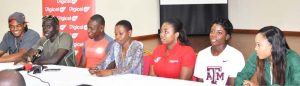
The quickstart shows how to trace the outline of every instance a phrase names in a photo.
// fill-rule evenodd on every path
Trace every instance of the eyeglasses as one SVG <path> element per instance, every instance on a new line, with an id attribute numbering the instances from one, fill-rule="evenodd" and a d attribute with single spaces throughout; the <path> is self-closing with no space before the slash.
<path id="1" fill-rule="evenodd" d="M 51 20 L 55 20 L 53 21 L 59 23 L 59 21 L 57 17 L 55 16 L 49 15 L 44 16 L 42 19 L 44 20 L 42 21 Z"/>

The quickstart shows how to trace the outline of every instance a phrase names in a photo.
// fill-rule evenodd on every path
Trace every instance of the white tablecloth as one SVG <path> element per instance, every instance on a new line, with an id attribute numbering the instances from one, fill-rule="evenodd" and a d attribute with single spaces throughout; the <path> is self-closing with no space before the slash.
<path id="1" fill-rule="evenodd" d="M 38 79 L 28 75 L 29 74 L 38 77 L 42 80 L 50 83 L 51 86 L 75 86 L 84 84 L 88 85 L 97 86 L 104 86 L 102 85 L 111 86 L 195 86 L 204 85 L 198 82 L 196 82 L 183 80 L 164 78 L 156 77 L 141 75 L 130 74 L 120 75 L 116 75 L 105 77 L 97 77 L 93 75 L 91 75 L 88 71 L 88 69 L 82 68 L 72 67 L 53 65 L 45 65 L 49 68 L 53 69 L 54 68 L 58 68 L 62 70 L 58 71 L 42 71 L 42 73 L 35 74 L 29 73 L 25 71 L 20 71 L 20 72 L 23 76 L 27 85 L 28 86 L 48 86 L 48 84 L 42 82 Z M 0 63 L 0 70 L 9 69 L 13 69 L 21 67 L 23 65 L 14 65 L 11 63 Z"/>

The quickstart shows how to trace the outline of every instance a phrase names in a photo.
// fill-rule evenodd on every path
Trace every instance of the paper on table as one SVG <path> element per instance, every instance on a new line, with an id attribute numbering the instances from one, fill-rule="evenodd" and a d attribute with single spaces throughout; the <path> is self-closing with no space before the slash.
<path id="1" fill-rule="evenodd" d="M 14 65 L 14 62 L 8 62 L 6 63 L 0 63 L 0 71 L 7 69 L 14 69 L 22 67 L 24 65 Z"/>

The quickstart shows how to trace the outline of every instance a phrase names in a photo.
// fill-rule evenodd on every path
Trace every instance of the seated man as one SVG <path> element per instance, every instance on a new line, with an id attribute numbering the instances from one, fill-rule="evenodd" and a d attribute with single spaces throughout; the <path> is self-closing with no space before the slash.
<path id="1" fill-rule="evenodd" d="M 94 67 L 99 63 L 103 61 L 109 50 L 111 45 L 113 44 L 113 39 L 106 34 L 105 35 L 104 29 L 105 25 L 105 21 L 103 17 L 104 16 L 102 16 L 98 14 L 94 14 L 90 19 L 87 25 L 88 27 L 88 31 L 87 29 L 89 39 L 85 42 L 83 50 L 83 54 L 81 60 L 80 66 L 82 67 L 89 68 Z"/>
<path id="2" fill-rule="evenodd" d="M 0 62 L 18 62 L 23 59 L 20 58 L 37 42 L 40 38 L 39 34 L 37 32 L 27 28 L 27 22 L 25 21 L 25 17 L 23 13 L 16 12 L 12 14 L 11 14 L 8 19 L 9 27 L 10 31 L 6 32 L 0 44 Z M 10 54 L 4 56 L 4 54 L 8 52 Z"/>
<path id="3" fill-rule="evenodd" d="M 4 71 L 0 71 L 0 86 L 26 86 L 25 80 L 24 79 L 22 75 L 18 72 L 14 70 L 2 70 Z"/>
<path id="4" fill-rule="evenodd" d="M 37 64 L 51 64 L 58 65 L 75 66 L 74 61 L 70 61 L 74 59 L 73 40 L 71 36 L 67 33 L 61 32 L 59 32 L 59 22 L 57 17 L 53 16 L 49 15 L 51 16 L 47 16 L 43 17 L 43 22 L 42 24 L 44 37 L 41 38 L 33 47 L 23 58 L 28 59 L 26 60 Z"/>

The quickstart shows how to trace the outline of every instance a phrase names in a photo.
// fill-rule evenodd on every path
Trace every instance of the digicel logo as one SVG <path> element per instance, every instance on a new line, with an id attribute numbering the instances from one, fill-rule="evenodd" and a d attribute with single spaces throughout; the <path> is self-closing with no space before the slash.
<path id="1" fill-rule="evenodd" d="M 66 7 L 60 7 L 60 11 L 61 13 L 65 11 Z"/>
<path id="2" fill-rule="evenodd" d="M 59 7 L 53 8 L 49 7 L 45 7 L 45 11 L 50 13 L 55 12 L 64 12 L 66 8 L 67 7 Z"/>
<path id="3" fill-rule="evenodd" d="M 69 25 L 69 28 L 75 30 L 87 30 L 87 25 Z"/>
<path id="4" fill-rule="evenodd" d="M 88 29 L 87 25 L 84 25 L 84 30 L 87 30 Z"/>
<path id="5" fill-rule="evenodd" d="M 57 3 L 62 4 L 68 4 L 66 3 L 76 4 L 77 2 L 77 0 L 57 0 Z"/>
<path id="6" fill-rule="evenodd" d="M 72 35 L 71 35 L 73 39 L 76 39 L 79 34 L 80 33 L 72 33 Z"/>
<path id="7" fill-rule="evenodd" d="M 76 21 L 78 18 L 78 16 L 57 16 L 57 18 L 61 21 Z"/>
<path id="8" fill-rule="evenodd" d="M 78 42 L 74 42 L 74 47 L 81 47 L 85 44 L 84 43 Z"/>
<path id="9" fill-rule="evenodd" d="M 72 16 L 72 21 L 76 21 L 78 18 L 78 16 Z"/>
<path id="10" fill-rule="evenodd" d="M 89 11 L 91 7 L 90 6 L 86 6 L 84 7 L 69 7 L 69 11 L 72 12 L 85 12 L 85 13 Z"/>
<path id="11" fill-rule="evenodd" d="M 64 30 L 66 27 L 66 25 L 60 25 L 60 30 Z"/>
<path id="12" fill-rule="evenodd" d="M 86 6 L 85 8 L 84 6 L 84 12 L 88 12 L 91 7 L 90 6 Z"/>

